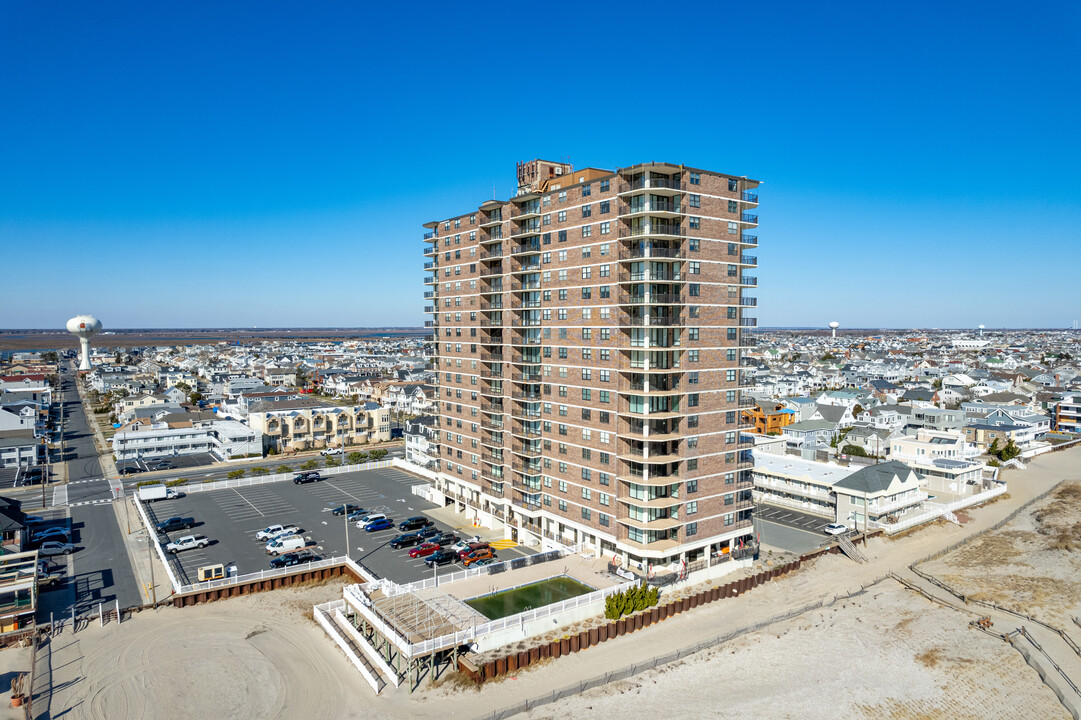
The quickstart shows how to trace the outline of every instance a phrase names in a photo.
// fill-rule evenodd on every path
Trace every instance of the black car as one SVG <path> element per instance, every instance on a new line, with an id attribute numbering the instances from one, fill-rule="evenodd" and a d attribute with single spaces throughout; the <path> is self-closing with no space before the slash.
<path id="1" fill-rule="evenodd" d="M 148 463 L 148 467 L 152 470 L 157 470 L 172 469 L 173 467 L 172 463 L 167 460 L 162 460 L 152 463 Z"/>
<path id="2" fill-rule="evenodd" d="M 430 555 L 425 560 L 425 564 L 430 568 L 451 563 L 458 559 L 457 554 L 450 550 L 442 549 Z"/>
<path id="3" fill-rule="evenodd" d="M 177 530 L 185 530 L 190 529 L 194 526 L 195 522 L 194 518 L 176 516 L 168 519 L 157 524 L 156 528 L 159 533 L 169 532 Z"/>
<path id="4" fill-rule="evenodd" d="M 433 525 L 429 526 L 417 531 L 418 536 L 426 540 L 441 534 L 441 532 L 438 528 Z"/>
<path id="5" fill-rule="evenodd" d="M 332 514 L 336 516 L 340 516 L 344 514 L 350 514 L 363 509 L 359 505 L 349 504 L 347 503 L 342 505 L 337 506 L 332 509 Z"/>
<path id="6" fill-rule="evenodd" d="M 409 533 L 401 534 L 392 539 L 389 544 L 392 548 L 399 549 L 415 545 L 421 542 L 422 538 L 419 534 L 414 532 L 415 533 Z"/>
<path id="7" fill-rule="evenodd" d="M 308 472 L 302 472 L 295 475 L 293 481 L 296 484 L 303 484 L 320 481 L 322 477 L 318 471 L 310 471 Z"/>
<path id="8" fill-rule="evenodd" d="M 142 473 L 146 470 L 138 466 L 125 466 L 127 467 L 118 468 L 117 471 L 119 475 L 128 475 Z"/>
<path id="9" fill-rule="evenodd" d="M 451 545 L 459 541 L 460 538 L 455 534 L 448 532 L 444 532 L 430 537 L 427 541 L 442 546 Z"/>
<path id="10" fill-rule="evenodd" d="M 422 516 L 416 516 L 414 517 L 410 517 L 398 524 L 398 529 L 402 531 L 410 531 L 428 527 L 432 525 L 432 521 Z"/>
<path id="11" fill-rule="evenodd" d="M 270 568 L 276 569 L 314 561 L 320 558 L 310 550 L 300 550 L 298 551 L 286 553 L 275 558 L 270 561 Z"/>

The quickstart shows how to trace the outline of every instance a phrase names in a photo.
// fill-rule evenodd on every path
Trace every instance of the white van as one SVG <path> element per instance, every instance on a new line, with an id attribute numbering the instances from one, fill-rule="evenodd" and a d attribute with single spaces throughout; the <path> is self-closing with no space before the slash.
<path id="1" fill-rule="evenodd" d="M 275 555 L 302 549 L 306 546 L 306 541 L 301 535 L 288 535 L 276 538 L 266 545 L 266 551 L 268 554 Z"/>
<path id="2" fill-rule="evenodd" d="M 370 513 L 360 518 L 356 524 L 357 528 L 364 528 L 364 526 L 373 521 L 386 519 L 387 516 L 383 513 Z"/>

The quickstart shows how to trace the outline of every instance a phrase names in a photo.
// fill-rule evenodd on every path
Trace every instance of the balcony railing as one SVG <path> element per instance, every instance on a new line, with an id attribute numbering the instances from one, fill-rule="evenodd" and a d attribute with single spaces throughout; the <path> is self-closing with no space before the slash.
<path id="1" fill-rule="evenodd" d="M 757 277 L 751 276 L 740 276 L 740 284 L 748 286 L 757 286 Z"/>
<path id="2" fill-rule="evenodd" d="M 526 282 L 515 283 L 512 287 L 512 290 L 516 292 L 527 291 L 540 290 L 541 286 L 540 281 L 530 281 Z"/>
<path id="3" fill-rule="evenodd" d="M 619 300 L 619 304 L 682 304 L 682 296 L 678 294 L 666 293 L 652 293 L 648 295 L 634 295 L 622 293 Z"/>
<path id="4" fill-rule="evenodd" d="M 740 215 L 741 221 L 746 223 L 757 224 L 758 222 L 758 216 L 755 214 L 745 212 Z"/>
<path id="5" fill-rule="evenodd" d="M 662 259 L 679 258 L 686 258 L 686 251 L 676 248 L 644 246 L 636 246 L 629 248 L 621 246 L 619 254 L 619 260 L 647 259 L 654 258 Z"/>
<path id="6" fill-rule="evenodd" d="M 745 306 L 753 307 L 757 306 L 757 298 L 749 297 L 741 297 L 739 304 Z"/>
<path id="7" fill-rule="evenodd" d="M 758 194 L 747 191 L 743 191 L 741 194 L 741 199 L 747 202 L 758 203 Z"/>
<path id="8" fill-rule="evenodd" d="M 755 235 L 750 235 L 742 234 L 740 238 L 740 242 L 747 244 L 754 245 L 758 245 L 758 237 Z"/>
<path id="9" fill-rule="evenodd" d="M 683 318 L 679 317 L 657 317 L 653 316 L 641 317 L 624 317 L 620 318 L 619 323 L 621 327 L 673 327 L 682 326 L 685 322 Z"/>
<path id="10" fill-rule="evenodd" d="M 758 262 L 757 256 L 741 255 L 740 260 L 741 264 L 750 265 L 756 266 Z"/>
<path id="11" fill-rule="evenodd" d="M 645 226 L 636 228 L 628 228 L 620 229 L 618 237 L 622 238 L 627 237 L 650 236 L 655 235 L 678 236 L 685 236 L 687 231 L 677 224 L 651 223 Z"/>
<path id="12" fill-rule="evenodd" d="M 423 294 L 423 298 L 426 299 L 432 299 L 436 296 L 434 291 L 425 291 Z"/>
<path id="13" fill-rule="evenodd" d="M 629 204 L 626 210 L 627 214 L 673 212 L 680 213 L 680 205 L 678 202 L 654 201 L 656 202 L 636 203 Z"/>
<path id="14" fill-rule="evenodd" d="M 527 243 L 518 245 L 514 249 L 514 254 L 529 253 L 539 253 L 541 249 L 540 243 Z"/>
<path id="15" fill-rule="evenodd" d="M 740 327 L 757 327 L 757 318 L 742 317 L 740 321 Z"/>
<path id="16" fill-rule="evenodd" d="M 624 193 L 644 189 L 661 189 L 682 190 L 684 185 L 680 180 L 665 178 L 640 178 L 628 183 L 622 183 L 619 192 Z"/>
<path id="17" fill-rule="evenodd" d="M 679 272 L 648 271 L 626 272 L 619 273 L 619 282 L 623 283 L 634 282 L 682 282 Z"/>
<path id="18" fill-rule="evenodd" d="M 428 232 L 423 234 L 423 239 L 424 241 L 428 241 L 434 238 L 435 236 L 434 230 L 433 232 Z"/>

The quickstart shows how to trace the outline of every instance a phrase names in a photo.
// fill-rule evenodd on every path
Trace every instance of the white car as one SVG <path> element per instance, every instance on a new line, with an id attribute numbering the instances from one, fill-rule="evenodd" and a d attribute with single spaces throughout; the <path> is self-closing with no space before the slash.
<path id="1" fill-rule="evenodd" d="M 210 544 L 207 537 L 202 535 L 191 535 L 178 538 L 176 541 L 168 543 L 165 547 L 165 551 L 174 554 L 191 549 L 203 548 Z"/>
<path id="2" fill-rule="evenodd" d="M 373 521 L 386 519 L 387 516 L 383 513 L 370 513 L 362 517 L 357 521 L 356 526 L 363 529 L 367 524 Z"/>
<path id="3" fill-rule="evenodd" d="M 42 556 L 61 555 L 59 554 L 69 555 L 74 550 L 74 546 L 70 543 L 57 541 L 48 541 L 43 543 L 38 550 L 38 554 Z"/>
<path id="4" fill-rule="evenodd" d="M 837 523 L 832 523 L 824 526 L 824 533 L 831 535 L 839 535 L 848 532 L 849 528 L 843 524 Z"/>
<path id="5" fill-rule="evenodd" d="M 271 540 L 282 535 L 299 533 L 300 529 L 294 525 L 287 526 L 279 524 L 269 526 L 263 530 L 256 532 L 257 539 L 267 541 Z"/>
<path id="6" fill-rule="evenodd" d="M 344 449 L 340 447 L 336 448 L 329 448 L 321 450 L 320 453 L 322 456 L 339 455 L 344 454 Z"/>

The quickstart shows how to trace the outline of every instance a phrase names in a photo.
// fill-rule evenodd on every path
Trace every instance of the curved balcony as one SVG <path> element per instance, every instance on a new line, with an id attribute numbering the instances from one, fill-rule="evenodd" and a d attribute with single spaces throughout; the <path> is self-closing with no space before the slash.
<path id="1" fill-rule="evenodd" d="M 657 259 L 685 259 L 687 255 L 686 251 L 678 248 L 636 245 L 629 248 L 621 245 L 618 256 L 619 261 Z"/>
<path id="2" fill-rule="evenodd" d="M 648 223 L 643 226 L 634 228 L 621 228 L 618 234 L 618 238 L 641 237 L 685 237 L 688 232 L 677 223 Z"/>
<path id="3" fill-rule="evenodd" d="M 479 226 L 481 228 L 487 228 L 501 225 L 504 221 L 501 212 L 497 213 L 493 213 L 487 216 L 482 215 L 480 219 Z"/>
<path id="4" fill-rule="evenodd" d="M 685 184 L 679 180 L 668 178 L 639 178 L 632 181 L 620 183 L 617 194 L 621 196 L 639 194 L 648 191 L 652 194 L 672 196 L 678 194 L 685 189 Z"/>
<path id="5" fill-rule="evenodd" d="M 653 200 L 645 202 L 628 204 L 620 213 L 621 217 L 651 216 L 669 218 L 678 218 L 682 212 L 680 204 L 677 199 L 667 201 L 659 200 Z"/>

